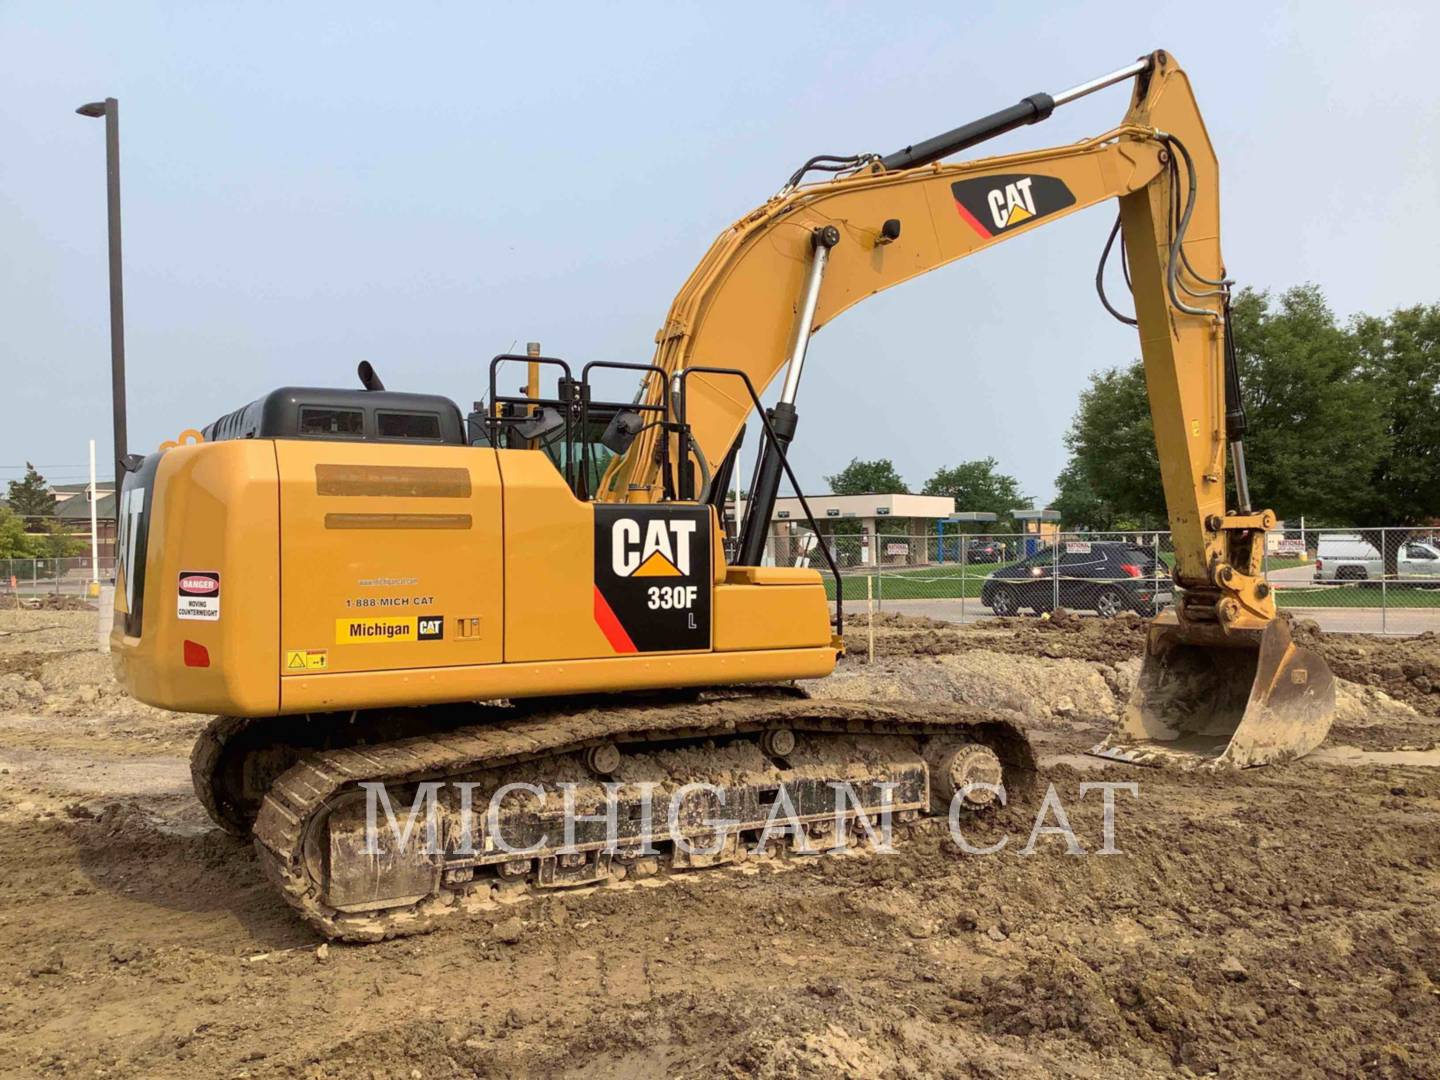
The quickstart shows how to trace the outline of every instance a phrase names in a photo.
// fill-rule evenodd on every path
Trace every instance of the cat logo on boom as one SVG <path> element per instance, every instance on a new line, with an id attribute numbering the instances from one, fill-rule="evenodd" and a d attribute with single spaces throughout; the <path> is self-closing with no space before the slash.
<path id="1" fill-rule="evenodd" d="M 1035 216 L 1035 208 L 1031 192 L 1033 178 L 1027 177 L 999 188 L 991 189 L 987 194 L 987 200 L 996 229 L 1002 229 Z"/>
<path id="2" fill-rule="evenodd" d="M 1001 174 L 958 181 L 951 186 L 960 217 L 982 238 L 987 239 L 1074 205 L 1075 197 L 1061 179 L 1045 175 Z"/>

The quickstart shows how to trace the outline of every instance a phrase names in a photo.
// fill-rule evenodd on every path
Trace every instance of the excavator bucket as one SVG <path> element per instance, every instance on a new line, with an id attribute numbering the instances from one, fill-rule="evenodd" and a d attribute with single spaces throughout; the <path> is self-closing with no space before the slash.
<path id="1" fill-rule="evenodd" d="M 1169 765 L 1184 768 L 1245 767 L 1278 763 L 1306 755 L 1324 740 L 1332 722 L 1335 704 L 1334 677 L 1320 654 L 1293 643 L 1287 622 L 1275 618 L 1262 630 L 1223 630 L 1217 625 L 1180 625 L 1173 612 L 1166 612 L 1151 625 L 1136 687 L 1115 731 L 1089 752 L 1097 756 L 1136 764 Z"/>

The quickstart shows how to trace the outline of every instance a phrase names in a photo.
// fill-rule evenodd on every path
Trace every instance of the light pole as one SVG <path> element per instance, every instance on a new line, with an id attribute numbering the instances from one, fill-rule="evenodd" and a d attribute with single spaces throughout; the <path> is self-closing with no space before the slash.
<path id="1" fill-rule="evenodd" d="M 124 340 L 118 116 L 118 100 L 107 97 L 103 102 L 93 102 L 79 107 L 76 111 L 79 115 L 105 119 L 107 179 L 107 198 L 113 422 L 115 478 L 117 498 L 122 485 L 123 474 L 128 468 Z"/>

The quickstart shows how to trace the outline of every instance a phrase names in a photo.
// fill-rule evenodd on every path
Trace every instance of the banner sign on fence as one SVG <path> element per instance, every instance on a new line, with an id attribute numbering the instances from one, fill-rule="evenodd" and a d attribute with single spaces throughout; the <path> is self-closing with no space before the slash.
<path id="1" fill-rule="evenodd" d="M 1088 554 L 1092 553 L 1092 546 L 1091 542 L 1085 541 L 1067 541 L 1065 544 L 1065 552 L 1071 554 Z"/>
<path id="2" fill-rule="evenodd" d="M 908 555 L 910 549 L 908 543 L 900 542 L 892 542 L 885 545 L 885 551 L 886 555 Z"/>

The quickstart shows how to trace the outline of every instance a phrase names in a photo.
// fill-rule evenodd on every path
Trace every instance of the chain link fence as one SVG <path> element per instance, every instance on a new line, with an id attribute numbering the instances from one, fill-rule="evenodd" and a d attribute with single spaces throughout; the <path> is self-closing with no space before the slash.
<path id="1" fill-rule="evenodd" d="M 923 615 L 960 623 L 1001 615 L 1038 615 L 1060 607 L 1110 618 L 1127 610 L 1148 617 L 1173 603 L 1173 545 L 1168 531 L 1046 533 L 840 535 L 824 538 L 841 570 L 846 608 L 858 612 L 871 602 L 878 611 Z M 1267 536 L 1264 567 L 1280 608 L 1331 631 L 1407 635 L 1440 630 L 1440 528 L 1379 527 L 1366 529 L 1276 531 Z M 833 599 L 834 587 L 815 534 L 799 531 L 771 538 L 768 560 L 777 565 L 808 565 L 825 573 L 827 591 Z"/>
<path id="2" fill-rule="evenodd" d="M 51 559 L 0 559 L 0 597 L 12 598 L 27 598 L 58 594 L 85 596 L 89 593 L 93 575 L 90 556 Z M 113 559 L 101 558 L 99 565 L 99 580 L 103 585 L 113 582 Z"/>

